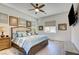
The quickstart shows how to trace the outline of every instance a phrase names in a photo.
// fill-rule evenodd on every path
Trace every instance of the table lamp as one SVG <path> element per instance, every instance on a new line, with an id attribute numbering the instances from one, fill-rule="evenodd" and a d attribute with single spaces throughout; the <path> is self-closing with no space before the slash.
<path id="1" fill-rule="evenodd" d="M 4 36 L 4 28 L 2 27 L 0 27 L 0 32 L 2 32 L 1 37 L 2 39 Z"/>

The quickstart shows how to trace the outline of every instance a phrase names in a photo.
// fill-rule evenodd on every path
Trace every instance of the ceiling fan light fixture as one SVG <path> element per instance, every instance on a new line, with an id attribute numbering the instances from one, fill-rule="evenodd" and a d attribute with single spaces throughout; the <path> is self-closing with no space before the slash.
<path id="1" fill-rule="evenodd" d="M 31 3 L 31 4 L 33 7 L 34 8 L 29 10 L 34 10 L 36 15 L 37 13 L 42 12 L 45 14 L 46 14 L 44 10 L 40 9 L 42 8 L 46 5 L 44 4 L 41 5 L 37 3 L 35 4 Z"/>
<path id="2" fill-rule="evenodd" d="M 35 9 L 36 12 L 39 12 L 39 9 Z"/>

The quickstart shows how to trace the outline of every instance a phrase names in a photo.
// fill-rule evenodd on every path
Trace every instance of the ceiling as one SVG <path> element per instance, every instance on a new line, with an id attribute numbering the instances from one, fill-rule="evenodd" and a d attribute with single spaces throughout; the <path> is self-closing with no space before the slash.
<path id="1" fill-rule="evenodd" d="M 35 11 L 30 11 L 28 10 L 34 8 L 29 4 L 31 3 L 7 3 L 4 5 L 6 5 L 17 10 L 22 12 L 28 15 L 32 16 L 36 18 L 39 18 L 48 16 L 53 15 L 60 13 L 61 13 L 69 11 L 71 4 L 72 3 L 45 3 L 45 6 L 41 9 L 43 10 L 48 14 L 45 14 L 41 12 L 40 12 L 37 14 L 35 14 Z M 40 6 L 42 4 L 41 2 Z"/>

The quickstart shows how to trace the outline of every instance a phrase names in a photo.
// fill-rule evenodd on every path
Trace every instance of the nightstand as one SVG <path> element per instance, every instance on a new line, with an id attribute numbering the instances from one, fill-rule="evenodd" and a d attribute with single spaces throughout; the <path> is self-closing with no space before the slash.
<path id="1" fill-rule="evenodd" d="M 3 37 L 5 38 L 0 38 L 0 50 L 6 49 L 11 47 L 11 39 L 8 37 Z"/>

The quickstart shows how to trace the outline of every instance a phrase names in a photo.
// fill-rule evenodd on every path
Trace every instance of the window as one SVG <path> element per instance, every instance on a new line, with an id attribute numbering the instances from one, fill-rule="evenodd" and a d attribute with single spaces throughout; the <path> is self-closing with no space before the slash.
<path id="1" fill-rule="evenodd" d="M 45 22 L 44 32 L 45 31 L 47 33 L 56 33 L 56 21 L 49 21 Z"/>
<path id="2" fill-rule="evenodd" d="M 44 30 L 46 33 L 56 33 L 56 26 L 47 26 L 49 27 L 45 27 Z"/>

